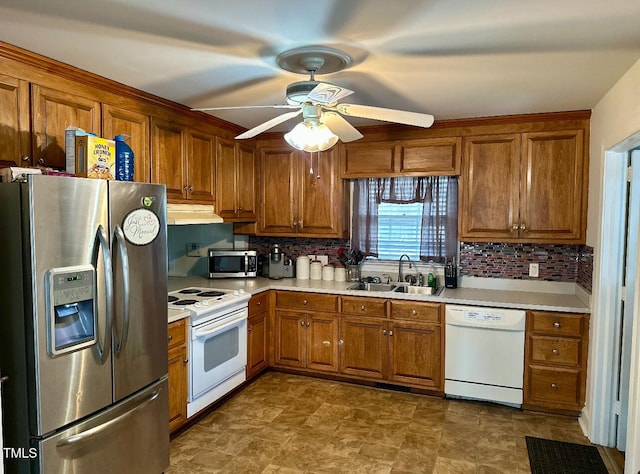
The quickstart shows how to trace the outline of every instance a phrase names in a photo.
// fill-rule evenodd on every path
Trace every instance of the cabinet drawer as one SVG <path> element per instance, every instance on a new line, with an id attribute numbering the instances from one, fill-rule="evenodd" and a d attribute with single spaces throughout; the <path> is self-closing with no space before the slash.
<path id="1" fill-rule="evenodd" d="M 276 296 L 276 308 L 285 308 L 297 310 L 335 312 L 337 311 L 337 296 L 332 295 L 298 292 L 277 291 Z"/>
<path id="2" fill-rule="evenodd" d="M 256 314 L 260 312 L 268 309 L 268 298 L 269 292 L 264 292 L 256 295 L 251 298 L 248 305 L 248 310 L 249 316 Z"/>
<path id="3" fill-rule="evenodd" d="M 553 368 L 547 368 L 531 366 L 529 373 L 529 393 L 528 402 L 533 403 L 540 402 L 548 406 L 572 406 L 578 409 L 582 408 L 581 391 L 581 370 Z"/>
<path id="4" fill-rule="evenodd" d="M 584 314 L 574 314 L 545 312 L 531 311 L 530 314 L 532 320 L 531 325 L 532 332 L 566 336 L 571 336 L 580 337 L 583 332 L 583 328 Z"/>
<path id="5" fill-rule="evenodd" d="M 438 303 L 424 303 L 409 301 L 401 301 L 395 300 L 391 302 L 391 318 L 398 319 L 422 321 L 439 322 L 441 321 L 441 305 Z"/>
<path id="6" fill-rule="evenodd" d="M 533 335 L 530 338 L 531 345 L 530 352 L 532 362 L 543 363 L 548 363 L 580 366 L 581 358 L 582 341 L 580 339 L 566 338 L 557 338 Z"/>
<path id="7" fill-rule="evenodd" d="M 169 349 L 180 346 L 184 344 L 186 340 L 186 318 L 173 322 L 169 324 L 168 329 L 168 347 Z"/>
<path id="8" fill-rule="evenodd" d="M 386 318 L 386 300 L 378 298 L 354 297 L 342 297 L 341 300 L 342 304 L 341 313 L 351 315 L 357 315 L 382 318 Z"/>

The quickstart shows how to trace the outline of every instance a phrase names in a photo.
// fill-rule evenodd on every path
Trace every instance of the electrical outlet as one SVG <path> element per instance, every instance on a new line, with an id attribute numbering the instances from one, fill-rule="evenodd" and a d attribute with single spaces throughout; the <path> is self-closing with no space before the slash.
<path id="1" fill-rule="evenodd" d="M 529 276 L 532 277 L 537 278 L 539 275 L 539 264 L 537 263 L 530 263 L 529 266 Z"/>
<path id="2" fill-rule="evenodd" d="M 191 242 L 186 244 L 187 246 L 187 256 L 192 257 L 200 257 L 201 255 L 200 248 L 201 250 L 201 244 L 196 242 Z"/>

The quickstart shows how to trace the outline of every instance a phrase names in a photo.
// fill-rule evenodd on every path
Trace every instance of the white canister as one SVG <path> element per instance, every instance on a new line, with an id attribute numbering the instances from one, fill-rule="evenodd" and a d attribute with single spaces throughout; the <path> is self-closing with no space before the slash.
<path id="1" fill-rule="evenodd" d="M 325 265 L 323 268 L 322 279 L 326 281 L 333 281 L 334 279 L 334 269 L 333 265 Z"/>
<path id="2" fill-rule="evenodd" d="M 310 279 L 313 280 L 322 280 L 323 267 L 322 263 L 318 260 L 313 260 L 315 261 L 310 262 Z"/>
<path id="3" fill-rule="evenodd" d="M 305 280 L 309 279 L 310 275 L 310 258 L 306 255 L 299 255 L 296 260 L 296 278 L 301 280 Z"/>
<path id="4" fill-rule="evenodd" d="M 346 269 L 343 267 L 339 266 L 335 268 L 335 273 L 334 277 L 335 281 L 339 282 L 343 282 L 346 281 Z"/>

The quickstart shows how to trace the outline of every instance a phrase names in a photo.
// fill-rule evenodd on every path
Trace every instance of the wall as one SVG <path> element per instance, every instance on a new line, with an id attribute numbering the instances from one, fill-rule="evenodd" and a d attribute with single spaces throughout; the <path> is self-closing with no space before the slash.
<path id="1" fill-rule="evenodd" d="M 601 310 L 608 307 L 603 275 L 609 262 L 600 262 L 599 255 L 610 243 L 602 240 L 608 229 L 602 229 L 603 217 L 608 210 L 609 203 L 605 203 L 603 197 L 605 174 L 606 152 L 635 134 L 640 133 L 640 61 L 637 61 L 607 93 L 593 109 L 591 120 L 590 166 L 589 187 L 589 200 L 587 228 L 587 244 L 593 247 L 595 255 L 593 268 L 594 282 L 591 323 L 590 366 L 588 378 L 590 383 L 587 389 L 587 404 L 585 408 L 586 415 L 591 417 L 591 421 L 587 426 L 592 441 L 602 444 L 606 443 L 606 430 L 598 424 L 601 419 L 605 418 L 602 412 L 610 408 L 603 403 L 603 392 L 609 380 L 605 375 L 609 369 L 598 364 L 613 343 L 604 334 L 608 336 L 612 333 L 606 313 Z M 632 380 L 631 378 L 629 429 L 633 443 L 627 447 L 627 467 L 630 472 L 637 472 L 640 468 L 640 370 L 633 368 L 640 358 L 636 343 L 635 356 L 632 365 Z M 638 315 L 639 309 L 635 306 L 636 321 L 640 321 Z"/>

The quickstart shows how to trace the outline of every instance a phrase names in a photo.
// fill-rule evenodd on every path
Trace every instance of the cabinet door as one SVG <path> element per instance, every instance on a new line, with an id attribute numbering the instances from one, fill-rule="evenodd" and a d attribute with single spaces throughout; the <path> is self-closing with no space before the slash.
<path id="1" fill-rule="evenodd" d="M 183 128 L 173 123 L 154 118 L 152 118 L 152 169 L 151 182 L 166 185 L 166 191 L 167 199 L 180 201 L 187 198 L 186 189 L 186 164 L 184 158 Z"/>
<path id="2" fill-rule="evenodd" d="M 236 145 L 234 141 L 218 137 L 216 140 L 216 211 L 222 218 L 232 220 L 236 218 L 238 209 L 237 196 L 237 184 L 236 177 L 237 173 L 236 158 Z"/>
<path id="3" fill-rule="evenodd" d="M 185 422 L 187 418 L 186 406 L 187 402 L 187 357 L 186 346 L 182 345 L 168 351 L 168 380 L 169 392 L 168 396 L 169 402 L 169 427 L 170 431 L 175 430 Z"/>
<path id="4" fill-rule="evenodd" d="M 338 156 L 334 147 L 330 150 L 319 154 L 313 153 L 299 153 L 298 178 L 300 182 L 300 190 L 298 195 L 299 203 L 297 217 L 298 224 L 297 229 L 299 234 L 321 236 L 342 237 L 342 216 L 340 212 L 342 200 L 342 182 L 338 174 Z"/>
<path id="5" fill-rule="evenodd" d="M 439 176 L 460 175 L 462 137 L 448 137 L 446 138 L 440 138 L 413 140 L 408 140 L 401 145 L 401 155 L 398 172 L 405 176 Z"/>
<path id="6" fill-rule="evenodd" d="M 267 312 L 261 312 L 248 319 L 248 342 L 247 379 L 251 378 L 263 370 L 267 365 L 267 351 L 268 347 L 267 334 Z"/>
<path id="7" fill-rule="evenodd" d="M 393 176 L 395 173 L 397 149 L 395 142 L 373 142 L 369 143 L 350 143 L 343 146 L 341 156 L 341 178 L 347 178 L 378 177 L 389 176 Z"/>
<path id="8" fill-rule="evenodd" d="M 32 89 L 33 133 L 33 145 L 34 163 L 45 166 L 64 170 L 66 166 L 65 145 L 65 131 L 67 127 L 74 126 L 101 135 L 100 117 L 100 103 L 93 99 L 77 96 L 69 92 L 60 91 L 33 84 Z"/>
<path id="9" fill-rule="evenodd" d="M 387 339 L 385 322 L 381 320 L 365 318 L 342 317 L 340 321 L 340 373 L 376 379 L 385 379 L 387 372 Z"/>
<path id="10" fill-rule="evenodd" d="M 459 240 L 482 241 L 489 239 L 501 239 L 497 241 L 512 241 L 518 237 L 519 215 L 520 134 L 516 134 L 468 137 L 464 139 L 464 150 L 460 192 L 461 200 L 459 208 Z"/>
<path id="11" fill-rule="evenodd" d="M 0 160 L 13 161 L 16 166 L 28 166 L 32 164 L 30 149 L 31 146 L 29 124 L 30 115 L 29 110 L 29 95 L 28 82 L 0 74 Z"/>
<path id="12" fill-rule="evenodd" d="M 186 133 L 187 192 L 187 196 L 189 200 L 210 203 L 215 200 L 215 140 L 214 136 L 208 133 L 187 128 Z"/>
<path id="13" fill-rule="evenodd" d="M 150 163 L 150 119 L 148 115 L 105 104 L 103 104 L 102 110 L 103 136 L 107 138 L 113 138 L 117 135 L 124 134 L 130 137 L 127 141 L 134 154 L 134 177 L 136 182 L 150 182 L 150 176 L 151 172 Z"/>
<path id="14" fill-rule="evenodd" d="M 398 322 L 390 325 L 389 339 L 390 343 L 390 369 L 389 380 L 397 382 L 417 385 L 436 390 L 442 390 L 442 384 L 441 327 L 437 325 L 432 325 L 403 322 Z"/>
<path id="15" fill-rule="evenodd" d="M 329 372 L 338 372 L 338 319 L 335 315 L 315 313 L 307 315 L 306 354 L 306 368 Z"/>
<path id="16" fill-rule="evenodd" d="M 305 340 L 306 328 L 304 320 L 301 313 L 284 311 L 276 311 L 276 324 L 275 333 L 276 337 L 275 360 L 275 364 L 280 365 L 294 367 L 305 367 Z"/>
<path id="17" fill-rule="evenodd" d="M 238 207 L 237 213 L 240 220 L 244 222 L 255 221 L 256 217 L 256 191 L 258 184 L 256 180 L 256 164 L 255 149 L 253 146 L 242 143 L 236 143 L 237 161 L 236 190 L 237 207 Z"/>
<path id="18" fill-rule="evenodd" d="M 548 242 L 554 241 L 563 242 L 584 242 L 585 236 L 586 198 L 583 143 L 585 134 L 581 129 L 567 131 L 529 133 L 523 134 L 523 164 L 521 186 L 521 213 L 520 222 L 521 226 L 520 237 L 527 239 L 542 239 Z"/>
<path id="19" fill-rule="evenodd" d="M 260 174 L 260 217 L 259 234 L 282 234 L 289 235 L 295 232 L 297 215 L 294 211 L 294 206 L 297 206 L 297 153 L 290 149 L 284 148 L 270 147 L 261 149 L 259 166 Z"/>

